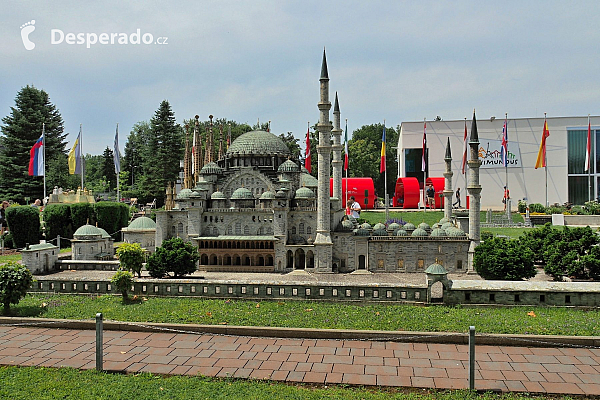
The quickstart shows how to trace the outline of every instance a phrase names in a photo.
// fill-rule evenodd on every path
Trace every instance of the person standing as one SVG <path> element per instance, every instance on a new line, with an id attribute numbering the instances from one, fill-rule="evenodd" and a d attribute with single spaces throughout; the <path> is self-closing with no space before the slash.
<path id="1" fill-rule="evenodd" d="M 431 208 L 435 209 L 435 192 L 434 188 L 432 184 L 430 184 L 426 190 L 427 202 L 428 207 Z"/>
<path id="2" fill-rule="evenodd" d="M 502 202 L 504 205 L 504 211 L 506 211 L 507 204 L 509 199 L 510 199 L 510 196 L 508 188 L 505 185 L 504 188 L 504 193 L 503 197 Z"/>
<path id="3" fill-rule="evenodd" d="M 456 206 L 458 204 L 457 208 L 461 208 L 461 202 L 460 187 L 458 187 L 455 193 L 456 200 L 453 204 L 453 206 Z"/>
<path id="4" fill-rule="evenodd" d="M 6 219 L 6 210 L 9 206 L 9 202 L 7 201 L 3 201 L 0 207 L 0 235 L 2 235 L 6 232 L 8 231 L 8 227 Z"/>
<path id="5" fill-rule="evenodd" d="M 352 200 L 352 204 L 351 208 L 352 214 L 351 214 L 353 218 L 358 219 L 360 216 L 361 208 L 360 204 L 356 201 L 354 196 L 351 196 L 350 199 L 351 202 Z"/>

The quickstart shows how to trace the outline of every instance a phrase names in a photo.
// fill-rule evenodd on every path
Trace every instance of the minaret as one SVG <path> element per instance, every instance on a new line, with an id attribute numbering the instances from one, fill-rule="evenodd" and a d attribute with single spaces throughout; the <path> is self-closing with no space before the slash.
<path id="1" fill-rule="evenodd" d="M 448 137 L 445 156 L 444 158 L 445 164 L 445 171 L 443 175 L 445 179 L 445 184 L 443 194 L 444 198 L 444 217 L 450 220 L 452 213 L 452 197 L 453 193 L 452 184 L 452 179 L 453 173 L 451 169 L 451 163 L 452 159 L 451 152 L 449 137 Z"/>
<path id="2" fill-rule="evenodd" d="M 210 121 L 208 130 L 207 135 L 205 152 L 204 163 L 205 165 L 213 161 L 213 155 L 214 151 L 213 142 L 213 116 L 209 114 L 209 119 Z"/>
<path id="3" fill-rule="evenodd" d="M 332 163 L 333 171 L 333 197 L 338 198 L 338 208 L 344 208 L 342 196 L 342 162 L 341 153 L 343 147 L 341 143 L 341 134 L 342 132 L 340 120 L 340 112 L 337 91 L 335 97 L 333 116 L 334 114 L 334 127 L 332 131 L 332 142 L 333 159 Z"/>
<path id="4" fill-rule="evenodd" d="M 185 123 L 184 129 L 185 127 L 185 141 L 184 164 L 184 188 L 190 189 L 193 188 L 192 173 L 192 167 L 191 152 L 189 136 L 189 125 Z"/>
<path id="5" fill-rule="evenodd" d="M 223 137 L 223 125 L 220 125 L 220 134 L 219 145 L 218 158 L 216 159 L 220 160 L 224 158 L 224 154 Z"/>
<path id="6" fill-rule="evenodd" d="M 467 163 L 469 168 L 467 190 L 470 197 L 469 208 L 469 238 L 471 242 L 468 255 L 468 268 L 467 272 L 474 272 L 473 267 L 473 259 L 475 248 L 480 242 L 480 213 L 481 205 L 480 200 L 481 186 L 479 182 L 479 170 L 481 163 L 478 156 L 479 141 L 478 136 L 475 112 L 474 110 L 471 130 L 469 144 L 469 158 Z"/>
<path id="7" fill-rule="evenodd" d="M 320 112 L 320 117 L 317 125 L 317 129 L 319 133 L 319 141 L 317 146 L 318 164 L 318 188 L 317 233 L 314 243 L 316 252 L 315 265 L 317 272 L 332 272 L 332 241 L 330 235 L 331 216 L 330 209 L 330 170 L 331 148 L 331 133 L 332 127 L 329 117 L 329 111 L 331 108 L 331 104 L 329 100 L 329 80 L 327 68 L 325 49 L 324 48 L 320 81 L 320 100 L 318 104 L 318 108 Z"/>
<path id="8" fill-rule="evenodd" d="M 202 151 L 202 147 L 201 136 L 199 130 L 199 115 L 195 115 L 193 143 L 192 152 L 193 152 L 192 159 L 193 177 L 194 185 L 199 181 L 200 171 L 203 166 Z"/>

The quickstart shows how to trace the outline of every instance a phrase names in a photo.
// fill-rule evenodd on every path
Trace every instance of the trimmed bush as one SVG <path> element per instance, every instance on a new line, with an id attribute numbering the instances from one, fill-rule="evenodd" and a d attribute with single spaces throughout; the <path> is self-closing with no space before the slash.
<path id="1" fill-rule="evenodd" d="M 29 206 L 11 206 L 6 209 L 6 218 L 8 225 L 13 237 L 13 243 L 16 248 L 21 248 L 25 247 L 27 243 L 31 244 L 35 244 L 39 243 L 40 235 L 40 214 L 38 208 Z"/>
<path id="2" fill-rule="evenodd" d="M 480 236 L 481 240 L 484 241 L 492 239 L 494 236 L 494 234 L 490 231 L 481 231 Z"/>
<path id="3" fill-rule="evenodd" d="M 598 279 L 600 274 L 600 250 L 597 245 L 600 241 L 598 237 L 589 226 L 584 228 L 569 228 L 565 226 L 561 231 L 557 230 L 560 234 L 560 238 L 552 241 L 547 244 L 544 254 L 547 260 L 545 267 L 546 274 L 550 275 L 556 280 L 562 280 L 564 276 L 579 279 Z"/>
<path id="4" fill-rule="evenodd" d="M 73 238 L 74 229 L 71 220 L 71 216 L 70 205 L 66 204 L 49 204 L 44 208 L 43 215 L 46 240 L 49 241 L 54 239 L 59 235 L 64 238 Z M 69 242 L 65 240 L 64 244 L 69 244 Z"/>
<path id="5" fill-rule="evenodd" d="M 117 247 L 117 257 L 120 263 L 121 268 L 132 272 L 138 275 L 138 277 L 141 277 L 141 271 L 143 266 L 144 258 L 144 251 L 138 243 L 123 243 Z"/>
<path id="6" fill-rule="evenodd" d="M 128 293 L 129 288 L 133 285 L 133 276 L 131 272 L 125 271 L 119 269 L 116 273 L 111 279 L 111 282 L 122 295 L 124 303 L 128 300 Z"/>
<path id="7" fill-rule="evenodd" d="M 147 265 L 147 269 L 152 277 L 159 278 L 164 277 L 168 272 L 172 272 L 176 278 L 177 277 L 192 273 L 196 270 L 196 263 L 199 259 L 199 255 L 197 250 L 190 242 L 185 242 L 180 238 L 174 238 L 163 241 L 162 246 L 156 249 L 156 252 L 149 257 Z"/>
<path id="8" fill-rule="evenodd" d="M 11 261 L 0 267 L 0 302 L 3 306 L 4 315 L 10 313 L 10 304 L 18 304 L 21 298 L 23 298 L 34 281 L 32 274 L 26 267 L 13 261 Z"/>
<path id="9" fill-rule="evenodd" d="M 88 224 L 95 225 L 96 219 L 95 211 L 93 205 L 89 203 L 75 203 L 70 205 L 70 215 L 72 226 L 78 228 L 84 225 Z"/>
<path id="10" fill-rule="evenodd" d="M 473 262 L 476 272 L 485 279 L 502 280 L 519 280 L 531 278 L 536 275 L 536 270 L 533 261 L 533 253 L 528 248 L 521 246 L 519 241 L 496 237 L 486 241 L 476 247 Z"/>
<path id="11" fill-rule="evenodd" d="M 117 232 L 123 227 L 127 226 L 129 218 L 129 210 L 126 204 L 115 202 L 105 202 L 103 201 L 95 204 L 95 208 L 96 220 L 99 227 L 105 230 L 115 238 Z"/>
<path id="12" fill-rule="evenodd" d="M 530 213 L 536 213 L 545 214 L 546 212 L 546 207 L 543 205 L 539 203 L 533 203 L 529 205 Z"/>

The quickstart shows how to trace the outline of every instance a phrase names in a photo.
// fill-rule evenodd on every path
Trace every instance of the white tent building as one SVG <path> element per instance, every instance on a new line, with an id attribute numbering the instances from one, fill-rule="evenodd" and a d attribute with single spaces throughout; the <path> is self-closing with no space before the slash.
<path id="1" fill-rule="evenodd" d="M 534 169 L 536 162 L 543 130 L 544 118 L 530 118 L 508 119 L 508 142 L 509 164 L 508 169 L 502 165 L 500 153 L 504 118 L 478 118 L 477 123 L 480 142 L 479 155 L 481 161 L 480 176 L 482 190 L 481 203 L 483 208 L 502 208 L 503 189 L 507 180 L 513 205 L 516 206 L 518 200 L 526 199 L 528 203 L 565 203 L 582 204 L 590 199 L 597 199 L 600 195 L 600 151 L 595 143 L 600 140 L 600 116 L 590 116 L 592 141 L 591 150 L 591 171 L 584 171 L 587 137 L 588 121 L 587 117 L 559 117 L 547 119 L 550 136 L 546 141 L 547 171 L 543 168 Z M 444 170 L 444 157 L 446 141 L 449 136 L 452 150 L 453 190 L 460 186 L 464 203 L 466 179 L 461 170 L 465 120 L 427 121 L 427 142 L 426 163 L 427 177 L 441 177 Z M 398 177 L 416 177 L 422 185 L 424 174 L 422 167 L 423 121 L 415 122 L 402 122 L 397 150 L 398 162 Z M 466 120 L 468 141 L 471 128 L 471 119 Z"/>

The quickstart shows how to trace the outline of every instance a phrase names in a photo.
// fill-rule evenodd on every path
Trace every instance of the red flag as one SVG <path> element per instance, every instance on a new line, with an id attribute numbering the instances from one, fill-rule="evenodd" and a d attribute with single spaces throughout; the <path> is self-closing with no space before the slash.
<path id="1" fill-rule="evenodd" d="M 309 128 L 307 128 L 306 140 L 305 159 L 305 167 L 308 171 L 308 173 L 311 173 L 311 160 L 310 139 L 310 135 Z"/>
<path id="2" fill-rule="evenodd" d="M 547 120 L 545 119 L 542 138 L 541 141 L 535 166 L 535 170 L 536 169 L 540 167 L 546 167 L 546 139 L 550 136 L 547 124 Z"/>
<path id="3" fill-rule="evenodd" d="M 422 148 L 422 171 L 425 172 L 426 170 L 426 150 L 427 146 L 426 131 L 426 121 L 424 121 L 423 141 Z"/>
<path id="4" fill-rule="evenodd" d="M 346 120 L 345 139 L 345 155 L 344 166 L 344 170 L 347 171 L 349 166 L 348 144 L 348 137 L 347 132 L 348 134 L 347 124 L 347 120 Z"/>
<path id="5" fill-rule="evenodd" d="M 467 140 L 467 128 L 466 117 L 465 119 L 464 138 L 463 152 L 462 165 L 462 174 L 465 174 L 465 170 L 467 162 L 467 147 L 468 149 Z"/>
<path id="6" fill-rule="evenodd" d="M 591 126 L 589 116 L 588 114 L 588 131 L 587 138 L 586 153 L 585 166 L 584 170 L 589 172 L 591 165 Z"/>

